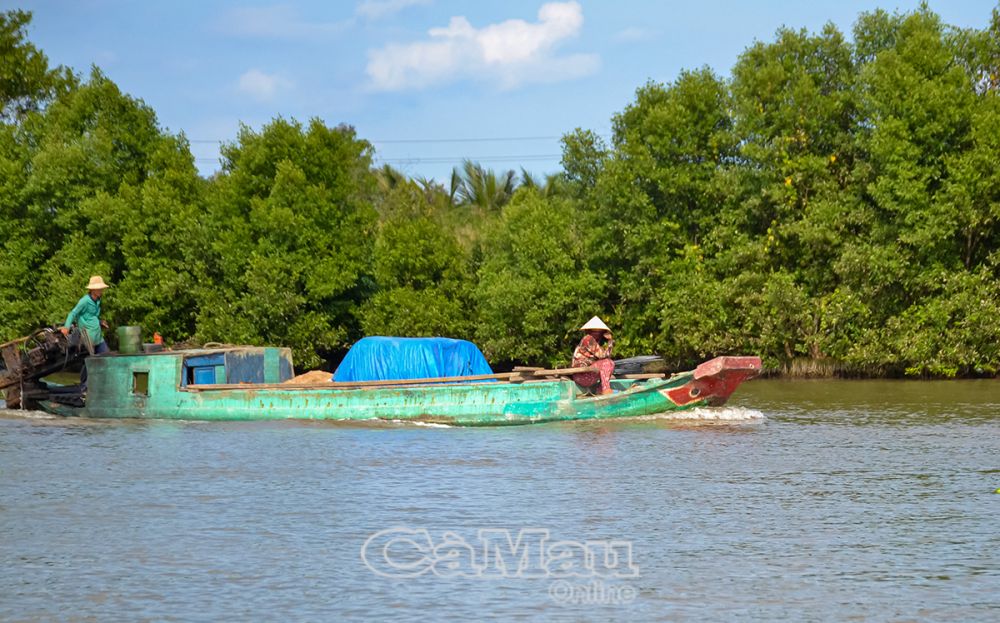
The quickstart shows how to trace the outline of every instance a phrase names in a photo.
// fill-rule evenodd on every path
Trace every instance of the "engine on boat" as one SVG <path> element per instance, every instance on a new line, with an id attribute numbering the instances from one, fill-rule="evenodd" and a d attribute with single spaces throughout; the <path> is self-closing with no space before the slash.
<path id="1" fill-rule="evenodd" d="M 82 392 L 79 385 L 60 387 L 48 385 L 41 380 L 45 376 L 64 370 L 77 368 L 89 353 L 87 346 L 81 338 L 81 333 L 74 329 L 68 336 L 63 335 L 57 326 L 40 329 L 25 337 L 0 345 L 0 390 L 3 390 L 6 407 L 11 409 L 22 408 L 28 409 L 35 408 L 40 401 L 48 399 L 83 406 Z"/>

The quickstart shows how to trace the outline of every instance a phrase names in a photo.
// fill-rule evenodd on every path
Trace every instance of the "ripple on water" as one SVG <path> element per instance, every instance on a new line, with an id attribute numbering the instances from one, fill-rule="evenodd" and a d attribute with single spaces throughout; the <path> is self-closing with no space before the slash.
<path id="1" fill-rule="evenodd" d="M 477 429 L 390 423 L 345 426 L 314 422 L 189 423 L 64 420 L 33 413 L 0 413 L 0 620 L 121 619 L 361 620 L 451 618 L 602 620 L 996 620 L 1000 564 L 1000 426 L 1000 384 L 941 384 L 753 381 L 737 393 L 730 405 L 621 420 Z M 622 580 L 638 592 L 626 605 L 554 604 L 546 581 L 517 578 L 387 578 L 376 575 L 360 559 L 361 546 L 373 533 L 399 526 L 430 531 L 438 541 L 446 530 L 473 540 L 479 529 L 546 528 L 555 541 L 621 540 L 631 544 L 639 576 Z"/>

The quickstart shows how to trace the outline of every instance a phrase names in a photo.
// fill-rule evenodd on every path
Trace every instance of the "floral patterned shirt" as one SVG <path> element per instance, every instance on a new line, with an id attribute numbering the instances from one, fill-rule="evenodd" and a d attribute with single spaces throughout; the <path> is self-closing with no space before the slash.
<path id="1" fill-rule="evenodd" d="M 586 367 L 592 365 L 596 360 L 603 359 L 611 358 L 614 343 L 613 339 L 609 339 L 603 348 L 592 335 L 586 334 L 574 351 L 572 363 L 573 367 Z"/>

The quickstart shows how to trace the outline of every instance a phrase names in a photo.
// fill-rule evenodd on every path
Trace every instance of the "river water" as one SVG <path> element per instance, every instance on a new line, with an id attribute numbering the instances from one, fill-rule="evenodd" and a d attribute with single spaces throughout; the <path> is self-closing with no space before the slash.
<path id="1" fill-rule="evenodd" d="M 659 418 L 490 429 L 468 429 L 392 424 L 370 427 L 298 422 L 220 423 L 64 420 L 0 411 L 0 620 L 433 620 L 437 618 L 543 620 L 1000 621 L 1000 448 L 1000 382 L 770 381 L 754 381 L 740 388 L 728 407 L 696 411 L 685 420 Z"/>

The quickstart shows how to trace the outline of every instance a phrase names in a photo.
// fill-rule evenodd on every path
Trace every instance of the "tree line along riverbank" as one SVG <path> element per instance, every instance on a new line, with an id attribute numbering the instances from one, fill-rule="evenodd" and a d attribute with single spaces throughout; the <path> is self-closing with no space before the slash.
<path id="1" fill-rule="evenodd" d="M 111 282 L 104 313 L 115 324 L 138 324 L 171 340 L 290 345 L 301 368 L 335 360 L 361 335 L 443 335 L 476 341 L 491 361 L 549 366 L 567 363 L 581 322 L 598 313 L 616 330 L 617 351 L 623 356 L 658 353 L 675 369 L 721 354 L 760 354 L 769 368 L 795 375 L 992 376 L 1000 369 L 1000 98 L 1000 13 L 980 29 L 954 29 L 925 7 L 910 13 L 867 12 L 859 15 L 850 34 L 829 26 L 816 33 L 786 28 L 746 48 L 727 77 L 706 68 L 683 71 L 670 83 L 648 82 L 613 117 L 609 140 L 588 129 L 568 129 L 562 140 L 562 169 L 545 179 L 463 163 L 446 182 L 410 178 L 387 166 L 374 166 L 374 148 L 349 126 L 278 118 L 259 128 L 244 127 L 222 148 L 222 171 L 207 179 L 198 175 L 186 136 L 162 129 L 153 110 L 95 68 L 86 76 L 52 65 L 26 36 L 30 13 L 0 12 L 0 62 L 7 69 L 0 92 L 0 340 L 63 320 L 92 273 Z"/>

